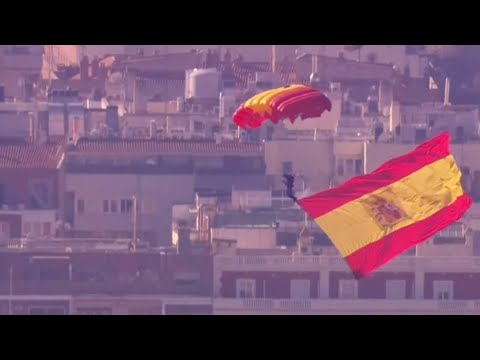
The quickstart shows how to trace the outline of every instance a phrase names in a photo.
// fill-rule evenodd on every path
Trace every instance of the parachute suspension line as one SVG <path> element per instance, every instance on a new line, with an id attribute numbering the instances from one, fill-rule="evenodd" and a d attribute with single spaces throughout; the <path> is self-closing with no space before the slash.
<path id="1" fill-rule="evenodd" d="M 285 174 L 283 176 L 284 178 L 283 182 L 285 185 L 287 189 L 287 196 L 290 198 L 296 203 L 298 202 L 298 200 L 295 195 L 294 192 L 293 187 L 294 189 L 294 184 L 295 176 L 291 174 Z"/>

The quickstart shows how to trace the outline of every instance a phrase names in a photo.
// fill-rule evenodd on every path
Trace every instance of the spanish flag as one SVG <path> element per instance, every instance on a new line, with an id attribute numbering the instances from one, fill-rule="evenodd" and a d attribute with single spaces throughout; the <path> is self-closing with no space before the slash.
<path id="1" fill-rule="evenodd" d="M 461 173 L 450 151 L 450 136 L 447 132 L 442 134 L 424 143 L 406 155 L 388 161 L 370 174 L 354 178 L 340 186 L 299 200 L 299 204 L 315 221 L 322 228 L 345 259 L 357 278 L 367 276 L 403 252 L 425 241 L 461 218 L 471 206 L 472 200 L 463 190 L 461 183 Z"/>

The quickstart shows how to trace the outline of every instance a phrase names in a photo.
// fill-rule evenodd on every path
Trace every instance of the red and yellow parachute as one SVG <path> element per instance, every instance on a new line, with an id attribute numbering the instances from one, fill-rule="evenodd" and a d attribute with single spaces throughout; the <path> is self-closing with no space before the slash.
<path id="1" fill-rule="evenodd" d="M 270 120 L 275 123 L 288 118 L 292 123 L 299 117 L 302 119 L 316 117 L 320 117 L 325 110 L 331 111 L 332 103 L 324 94 L 317 90 L 307 86 L 301 85 L 292 85 L 263 92 L 254 96 L 241 105 L 234 114 L 233 119 L 238 126 L 245 129 L 250 128 L 259 128 L 266 120 Z"/>

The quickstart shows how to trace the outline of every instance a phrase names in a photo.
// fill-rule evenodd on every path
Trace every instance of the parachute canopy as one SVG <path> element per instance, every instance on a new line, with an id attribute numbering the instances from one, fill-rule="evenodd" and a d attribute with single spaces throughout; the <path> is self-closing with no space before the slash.
<path id="1" fill-rule="evenodd" d="M 236 124 L 244 129 L 261 127 L 266 120 L 270 120 L 275 123 L 288 118 L 292 123 L 299 117 L 302 119 L 316 117 L 320 117 L 325 110 L 331 111 L 332 103 L 324 94 L 317 90 L 303 85 L 292 85 L 263 92 L 254 96 L 241 105 L 234 114 L 233 119 Z"/>

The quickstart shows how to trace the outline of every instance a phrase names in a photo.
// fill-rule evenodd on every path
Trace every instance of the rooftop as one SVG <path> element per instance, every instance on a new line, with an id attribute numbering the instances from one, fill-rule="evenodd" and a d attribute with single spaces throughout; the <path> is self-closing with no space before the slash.
<path id="1" fill-rule="evenodd" d="M 226 73 L 232 76 L 237 87 L 246 87 L 249 81 L 254 81 L 256 72 L 269 72 L 273 70 L 270 62 L 239 62 L 237 63 L 221 63 L 220 69 L 224 74 Z M 276 73 L 279 74 L 284 82 L 291 83 L 290 78 L 295 75 L 295 64 L 288 62 L 277 62 L 276 67 Z"/>
<path id="2" fill-rule="evenodd" d="M 58 168 L 63 157 L 63 150 L 61 144 L 56 143 L 40 144 L 34 144 L 26 140 L 20 139 L 16 140 L 10 139 L 0 139 L 0 169 L 7 169 L 19 168 L 28 169 L 54 169 Z"/>

